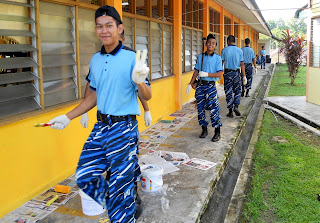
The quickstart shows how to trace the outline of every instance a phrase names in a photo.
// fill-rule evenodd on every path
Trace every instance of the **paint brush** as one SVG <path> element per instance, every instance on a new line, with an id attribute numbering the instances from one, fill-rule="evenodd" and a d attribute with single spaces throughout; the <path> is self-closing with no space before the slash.
<path id="1" fill-rule="evenodd" d="M 34 127 L 41 127 L 50 126 L 54 124 L 41 123 L 38 123 L 34 124 Z"/>

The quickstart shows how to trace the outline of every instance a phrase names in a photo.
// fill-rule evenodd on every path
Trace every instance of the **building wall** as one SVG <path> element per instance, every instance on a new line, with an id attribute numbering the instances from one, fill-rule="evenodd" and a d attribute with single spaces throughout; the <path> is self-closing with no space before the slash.
<path id="1" fill-rule="evenodd" d="M 308 43 L 307 74 L 306 96 L 306 100 L 311 103 L 315 104 L 320 105 L 320 91 L 319 87 L 320 79 L 320 67 L 318 66 L 313 66 L 312 63 L 312 57 L 317 55 L 312 54 L 312 45 L 316 46 L 315 49 L 320 48 L 319 43 L 319 39 L 318 35 L 319 31 L 319 24 L 317 28 L 318 33 L 313 36 L 313 38 L 312 39 L 312 34 L 314 27 L 312 27 L 311 19 L 315 18 L 319 18 L 320 14 L 319 7 L 320 0 L 314 0 L 312 1 L 311 2 L 311 12 L 307 11 L 311 14 L 308 15 L 308 37 L 307 39 Z M 319 51 L 318 49 L 318 53 L 317 57 L 319 58 Z"/>
<path id="2" fill-rule="evenodd" d="M 61 131 L 50 129 L 49 127 L 41 128 L 34 128 L 33 124 L 46 122 L 59 115 L 65 114 L 81 102 L 81 100 L 75 101 L 46 109 L 41 109 L 37 111 L 20 114 L 0 121 L 0 170 L 1 168 L 0 177 L 2 181 L 0 188 L 0 218 L 7 213 L 11 211 L 37 195 L 75 172 L 78 159 L 84 143 L 92 128 L 96 119 L 96 110 L 89 111 L 89 129 L 82 128 L 80 124 L 80 118 L 74 119 L 65 130 Z M 181 15 L 181 8 L 182 0 L 175 0 L 173 9 L 174 13 L 174 18 L 178 18 L 173 22 L 173 76 L 155 80 L 151 84 L 153 97 L 148 103 L 150 108 L 154 124 L 166 116 L 180 109 L 182 105 L 194 97 L 194 90 L 191 91 L 190 95 L 186 95 L 186 88 L 193 74 L 193 67 L 190 72 L 182 73 L 181 66 L 181 25 L 177 24 Z M 232 17 L 232 20 L 243 24 L 237 17 L 224 9 L 219 5 L 212 1 L 201 1 L 204 5 L 205 9 L 207 5 L 220 13 L 220 16 L 227 16 Z M 206 26 L 208 18 L 208 11 L 203 13 L 203 37 L 209 33 L 209 28 Z M 145 129 L 143 113 L 138 117 L 139 127 L 139 132 Z M 121 5 L 118 0 L 104 2 L 114 6 L 120 11 L 122 10 Z M 240 28 L 239 37 L 239 42 L 250 36 Z M 223 39 L 224 34 L 220 32 L 220 50 L 224 45 Z M 64 4 L 65 2 L 61 0 L 49 1 L 58 4 Z M 19 12 L 15 10 L 14 15 L 25 14 L 25 11 Z M 224 31 L 223 24 L 224 19 L 220 19 L 221 23 L 221 27 L 220 31 Z M 91 6 L 88 9 L 96 10 L 97 6 Z M 72 5 L 72 1 L 67 1 L 67 5 Z M 1 23 L 4 28 L 6 23 Z"/>

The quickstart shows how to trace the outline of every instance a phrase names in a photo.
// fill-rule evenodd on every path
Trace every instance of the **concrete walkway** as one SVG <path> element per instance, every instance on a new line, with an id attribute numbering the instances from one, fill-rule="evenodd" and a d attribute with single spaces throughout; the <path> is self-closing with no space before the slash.
<path id="1" fill-rule="evenodd" d="M 242 115 L 241 117 L 228 118 L 225 97 L 222 85 L 217 86 L 221 110 L 221 120 L 223 125 L 221 129 L 222 136 L 220 141 L 213 143 L 211 139 L 214 133 L 213 128 L 209 127 L 209 134 L 204 140 L 198 137 L 201 132 L 201 128 L 198 124 L 196 113 L 194 105 L 190 104 L 184 105 L 182 111 L 178 112 L 189 114 L 189 120 L 172 134 L 166 138 L 156 149 L 157 151 L 161 150 L 179 152 L 184 152 L 191 158 L 197 158 L 210 161 L 216 163 L 214 167 L 208 170 L 201 170 L 179 164 L 180 171 L 169 174 L 163 176 L 164 183 L 167 187 L 165 193 L 155 195 L 138 191 L 143 201 L 143 213 L 137 222 L 144 223 L 162 223 L 198 222 L 202 214 L 225 167 L 226 162 L 235 143 L 247 114 L 255 99 L 256 93 L 260 86 L 265 75 L 269 75 L 268 71 L 269 63 L 266 70 L 258 70 L 258 74 L 254 76 L 253 83 L 253 87 L 250 93 L 250 97 L 245 97 L 241 98 L 241 104 L 239 108 Z M 56 210 L 44 219 L 37 222 L 59 223 L 108 222 L 107 214 L 105 213 L 99 216 L 89 217 L 82 214 L 80 198 L 78 195 L 67 203 Z M 161 200 L 168 202 L 168 209 L 163 207 Z M 141 149 L 139 153 L 144 154 L 149 151 L 146 149 Z M 147 131 L 152 130 L 157 124 L 146 130 Z M 140 134 L 145 135 L 145 132 Z"/>

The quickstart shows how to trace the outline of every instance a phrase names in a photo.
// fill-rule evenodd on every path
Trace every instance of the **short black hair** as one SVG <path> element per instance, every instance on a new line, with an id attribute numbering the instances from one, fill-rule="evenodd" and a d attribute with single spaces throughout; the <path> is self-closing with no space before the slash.
<path id="1" fill-rule="evenodd" d="M 247 45 L 251 43 L 249 42 L 251 42 L 249 38 L 247 38 L 245 40 L 245 44 Z"/>
<path id="2" fill-rule="evenodd" d="M 264 46 L 261 47 L 264 48 Z"/>
<path id="3" fill-rule="evenodd" d="M 233 35 L 229 35 L 227 38 L 227 42 L 228 41 L 231 43 L 235 43 L 235 37 Z"/>
<path id="4" fill-rule="evenodd" d="M 208 40 L 211 39 L 215 39 L 216 40 L 214 35 L 213 34 L 209 34 L 206 38 L 206 44 Z M 216 42 L 216 44 L 217 44 L 217 43 Z"/>
<path id="5" fill-rule="evenodd" d="M 95 22 L 97 18 L 101 16 L 109 16 L 115 19 L 116 21 L 117 26 L 120 26 L 118 25 L 122 24 L 121 18 L 119 14 L 115 8 L 111 6 L 108 5 L 102 6 L 97 9 L 95 13 Z"/>

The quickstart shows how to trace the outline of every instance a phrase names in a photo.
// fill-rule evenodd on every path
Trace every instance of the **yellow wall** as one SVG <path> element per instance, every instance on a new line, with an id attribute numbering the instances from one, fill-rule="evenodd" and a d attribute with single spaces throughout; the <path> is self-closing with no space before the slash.
<path id="1" fill-rule="evenodd" d="M 309 84 L 307 88 L 307 92 L 308 98 L 307 96 L 307 101 L 315 104 L 320 105 L 320 90 L 319 86 L 320 80 L 320 68 L 315 68 L 309 67 L 308 77 L 309 81 L 308 79 Z"/>

